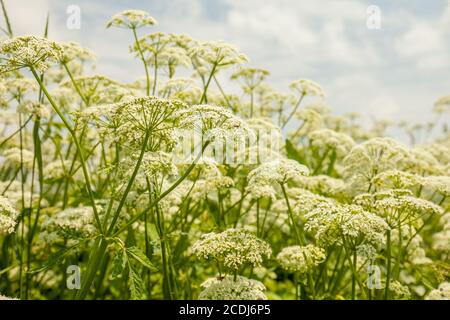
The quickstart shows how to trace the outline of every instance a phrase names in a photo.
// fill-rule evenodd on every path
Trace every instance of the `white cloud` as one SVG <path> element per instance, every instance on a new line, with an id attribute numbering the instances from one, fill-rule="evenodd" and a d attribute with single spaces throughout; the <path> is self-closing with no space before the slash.
<path id="1" fill-rule="evenodd" d="M 339 113 L 355 110 L 380 116 L 387 115 L 398 118 L 406 117 L 412 121 L 421 121 L 429 111 L 433 102 L 437 97 L 448 94 L 449 70 L 450 0 L 447 6 L 427 16 L 406 6 L 380 6 L 382 13 L 382 30 L 370 30 L 366 29 L 367 7 L 372 1 L 346 0 L 337 1 L 329 0 L 314 1 L 280 0 L 265 1 L 255 0 L 219 0 L 211 1 L 191 0 L 151 1 L 135 0 L 132 7 L 147 10 L 159 21 L 159 26 L 138 32 L 160 31 L 186 33 L 200 40 L 223 40 L 233 43 L 249 56 L 251 65 L 269 69 L 271 73 L 270 81 L 276 88 L 286 91 L 288 82 L 300 78 L 310 78 L 322 84 L 327 92 L 329 104 Z M 143 76 L 142 66 L 129 52 L 128 47 L 132 40 L 128 30 L 105 30 L 105 21 L 113 14 L 130 6 L 128 2 L 95 2 L 84 0 L 72 0 L 69 4 L 79 4 L 82 10 L 82 30 L 70 31 L 61 26 L 65 20 L 65 6 L 70 2 L 39 0 L 6 0 L 14 28 L 18 34 L 40 34 L 44 24 L 47 10 L 51 13 L 51 37 L 60 40 L 74 40 L 94 50 L 99 58 L 97 71 L 126 82 Z"/>
<path id="2" fill-rule="evenodd" d="M 441 51 L 444 47 L 443 44 L 442 31 L 434 26 L 430 23 L 411 23 L 410 29 L 400 38 L 396 45 L 396 49 L 402 56 L 409 57 L 419 56 L 437 52 Z"/>

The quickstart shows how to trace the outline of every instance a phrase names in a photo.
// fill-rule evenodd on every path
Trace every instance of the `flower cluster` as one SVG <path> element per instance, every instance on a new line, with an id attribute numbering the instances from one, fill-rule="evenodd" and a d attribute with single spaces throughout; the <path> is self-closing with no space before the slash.
<path id="1" fill-rule="evenodd" d="M 305 273 L 309 271 L 314 268 L 325 260 L 325 250 L 310 244 L 304 247 L 298 246 L 285 247 L 277 256 L 277 259 L 282 267 L 287 270 L 292 272 Z"/>
<path id="2" fill-rule="evenodd" d="M 264 292 L 266 289 L 264 285 L 259 281 L 239 276 L 235 279 L 231 276 L 226 276 L 222 278 L 212 278 L 207 280 L 201 285 L 204 289 L 199 296 L 199 300 L 266 300 L 267 298 Z"/>
<path id="3" fill-rule="evenodd" d="M 0 234 L 5 233 L 9 234 L 14 232 L 17 223 L 17 219 L 19 215 L 18 211 L 14 208 L 13 204 L 6 198 L 2 196 L 0 196 Z"/>
<path id="4" fill-rule="evenodd" d="M 272 250 L 268 244 L 243 230 L 235 229 L 228 229 L 220 233 L 210 233 L 203 235 L 201 239 L 194 243 L 192 247 L 194 254 L 205 259 L 222 262 L 225 267 L 230 270 L 236 270 L 245 264 L 249 264 L 255 267 L 261 266 L 264 257 L 269 257 Z"/>

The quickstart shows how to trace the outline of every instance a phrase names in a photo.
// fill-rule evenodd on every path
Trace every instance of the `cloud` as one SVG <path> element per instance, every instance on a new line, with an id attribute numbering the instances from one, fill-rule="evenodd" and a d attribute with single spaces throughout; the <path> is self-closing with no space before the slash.
<path id="1" fill-rule="evenodd" d="M 309 78 L 321 83 L 327 92 L 328 102 L 337 113 L 355 111 L 380 117 L 387 116 L 415 121 L 424 120 L 436 98 L 449 93 L 448 85 L 450 77 L 448 73 L 450 45 L 450 1 L 436 1 L 432 7 L 421 1 L 413 1 L 415 5 L 408 6 L 386 1 L 377 1 L 382 13 L 381 30 L 370 30 L 366 28 L 367 8 L 374 1 L 344 0 L 301 1 L 293 0 L 262 1 L 258 0 L 188 0 L 155 1 L 134 0 L 132 7 L 149 11 L 159 22 L 159 26 L 139 30 L 139 34 L 156 31 L 187 33 L 200 40 L 223 40 L 234 44 L 250 57 L 250 65 L 268 69 L 271 73 L 269 80 L 278 90 L 287 91 L 288 82 L 301 78 Z M 58 1 L 36 0 L 6 0 L 14 27 L 18 34 L 40 34 L 45 21 L 46 12 L 50 11 L 51 37 L 62 41 L 74 40 L 94 50 L 99 58 L 97 71 L 123 81 L 131 81 L 144 75 L 139 59 L 133 59 L 128 48 L 132 41 L 131 32 L 121 29 L 105 29 L 105 23 L 110 16 L 130 6 L 130 2 L 96 2 L 85 0 Z M 82 30 L 71 30 L 65 29 L 66 7 L 70 4 L 78 4 L 82 10 Z"/>

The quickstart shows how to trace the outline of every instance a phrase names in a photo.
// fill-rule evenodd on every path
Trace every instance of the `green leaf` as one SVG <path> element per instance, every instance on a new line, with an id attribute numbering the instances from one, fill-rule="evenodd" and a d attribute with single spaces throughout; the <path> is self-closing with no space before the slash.
<path id="1" fill-rule="evenodd" d="M 145 267 L 153 271 L 157 271 L 157 269 L 150 261 L 143 251 L 142 251 L 138 248 L 134 246 L 135 247 L 132 247 L 126 248 L 126 251 L 129 256 L 138 262 Z"/>
<path id="2" fill-rule="evenodd" d="M 129 276 L 128 283 L 132 300 L 138 300 L 143 299 L 143 286 L 142 279 L 139 274 L 134 268 L 130 262 L 129 265 Z"/>
<path id="3" fill-rule="evenodd" d="M 121 275 L 126 266 L 127 261 L 127 257 L 124 251 L 119 251 L 116 255 L 113 261 L 113 264 L 112 271 L 111 275 L 113 279 L 116 278 Z"/>
<path id="4" fill-rule="evenodd" d="M 290 140 L 288 139 L 286 139 L 285 144 L 287 155 L 288 158 L 291 159 L 295 160 L 300 163 L 304 165 L 306 165 L 306 164 L 302 156 L 301 155 Z"/>
<path id="5" fill-rule="evenodd" d="M 151 223 L 149 223 L 147 229 L 149 238 L 153 241 L 159 242 L 160 240 L 160 238 L 155 224 Z"/>

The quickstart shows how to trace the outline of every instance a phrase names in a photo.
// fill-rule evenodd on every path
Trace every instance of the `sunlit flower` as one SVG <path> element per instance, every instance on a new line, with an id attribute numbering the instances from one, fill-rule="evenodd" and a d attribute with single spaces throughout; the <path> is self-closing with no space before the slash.
<path id="1" fill-rule="evenodd" d="M 210 233 L 203 235 L 201 239 L 194 243 L 192 250 L 197 256 L 209 260 L 214 260 L 222 262 L 227 269 L 236 270 L 245 264 L 249 264 L 255 267 L 260 266 L 264 257 L 269 257 L 271 254 L 271 249 L 268 244 L 245 231 L 237 229 L 228 229 L 220 233 Z"/>
<path id="2" fill-rule="evenodd" d="M 282 267 L 286 270 L 293 272 L 305 273 L 309 271 L 314 268 L 325 260 L 325 250 L 310 244 L 304 247 L 298 246 L 294 246 L 283 248 L 283 250 L 277 255 L 277 259 Z"/>
<path id="3" fill-rule="evenodd" d="M 199 300 L 266 300 L 267 298 L 264 293 L 266 289 L 264 285 L 259 281 L 239 276 L 234 280 L 233 276 L 224 276 L 226 277 L 211 278 L 202 283 L 203 290 L 199 296 Z"/>
<path id="4" fill-rule="evenodd" d="M 112 27 L 118 27 L 134 29 L 146 26 L 149 26 L 157 24 L 157 22 L 154 18 L 149 15 L 149 13 L 142 10 L 125 10 L 115 15 L 109 20 L 107 24 L 107 28 Z"/>

